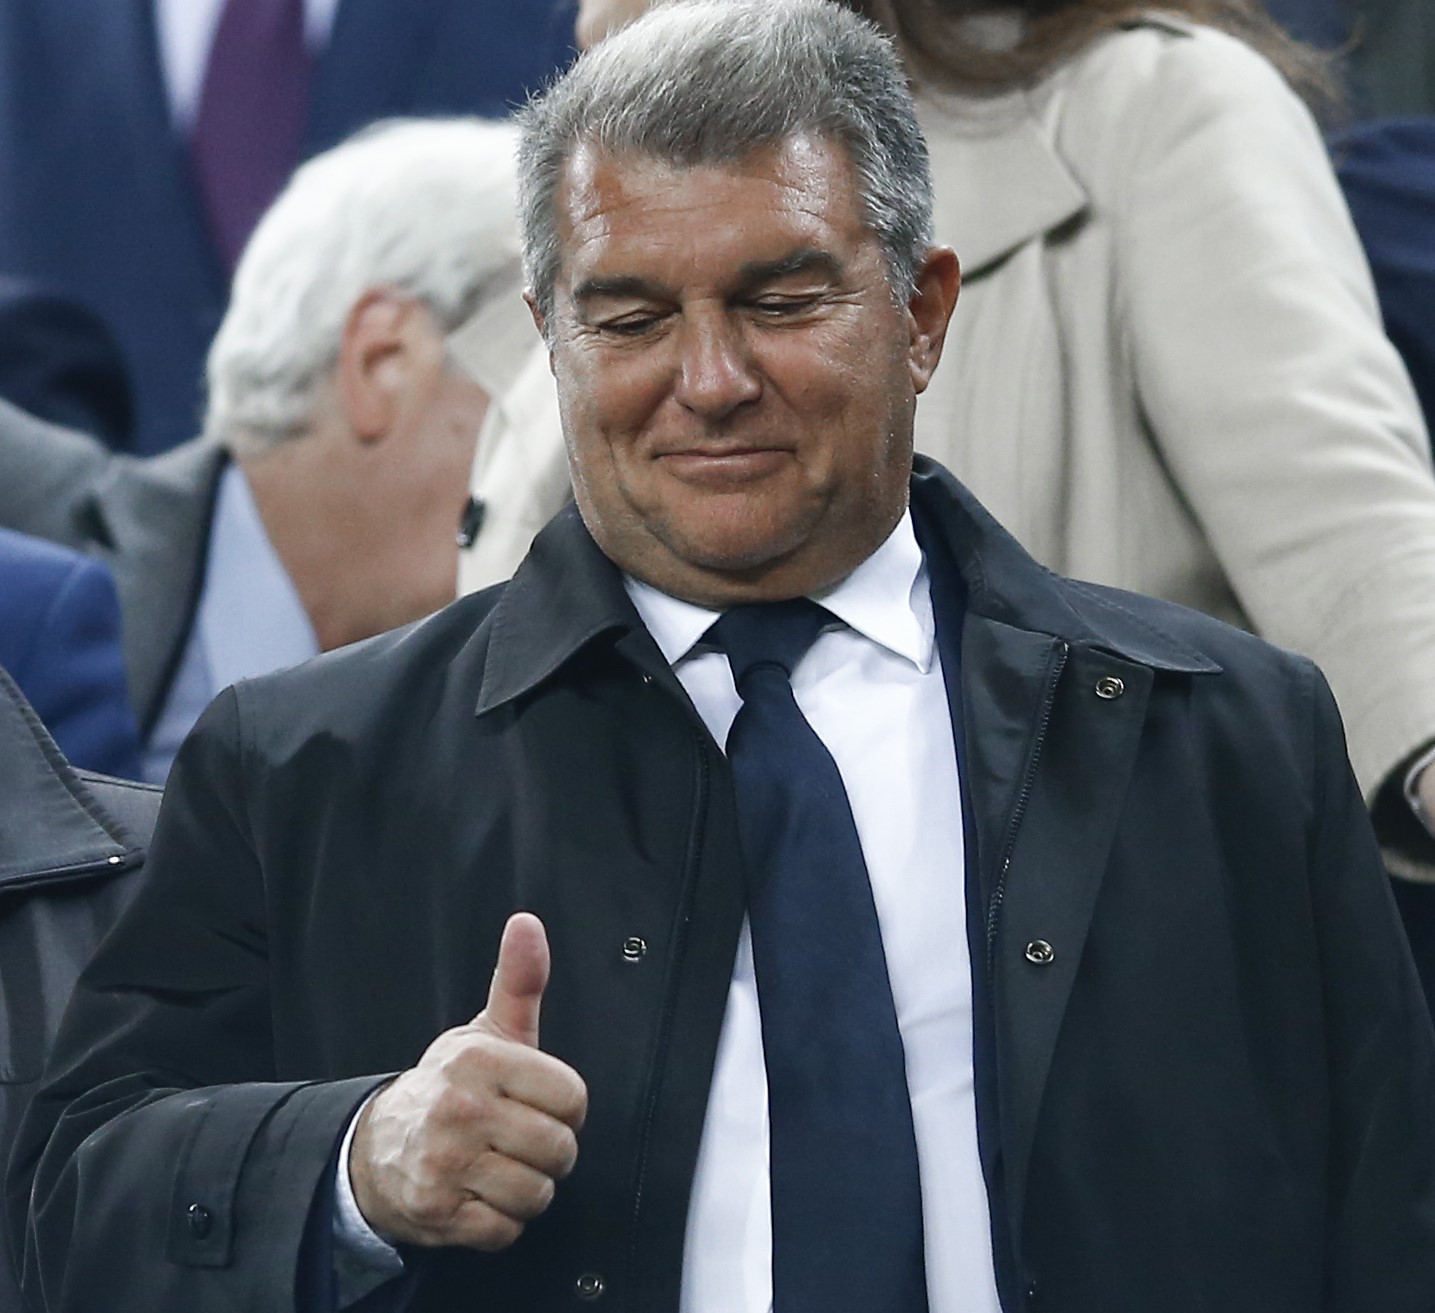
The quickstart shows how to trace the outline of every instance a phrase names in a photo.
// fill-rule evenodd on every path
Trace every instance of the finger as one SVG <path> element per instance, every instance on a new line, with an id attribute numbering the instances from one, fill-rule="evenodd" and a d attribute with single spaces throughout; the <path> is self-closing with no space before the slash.
<path id="1" fill-rule="evenodd" d="M 442 1231 L 423 1243 L 447 1246 L 459 1245 L 487 1252 L 494 1252 L 511 1246 L 522 1234 L 523 1223 L 497 1209 L 482 1199 L 474 1198 L 465 1202 L 458 1208 Z"/>
<path id="2" fill-rule="evenodd" d="M 555 1181 L 546 1174 L 497 1152 L 490 1152 L 472 1166 L 462 1183 L 466 1193 L 488 1204 L 497 1211 L 510 1218 L 525 1223 L 540 1215 L 554 1199 Z"/>
<path id="3" fill-rule="evenodd" d="M 549 979 L 550 957 L 543 923 L 531 913 L 519 912 L 510 917 L 504 929 L 487 1005 L 474 1024 L 483 1024 L 510 1040 L 536 1048 L 539 1043 L 539 1018 L 542 995 Z"/>
<path id="4" fill-rule="evenodd" d="M 493 1150 L 507 1158 L 525 1165 L 555 1180 L 563 1179 L 570 1174 L 578 1156 L 577 1137 L 572 1127 L 553 1117 L 525 1105 L 509 1103 L 490 1128 L 489 1142 Z"/>

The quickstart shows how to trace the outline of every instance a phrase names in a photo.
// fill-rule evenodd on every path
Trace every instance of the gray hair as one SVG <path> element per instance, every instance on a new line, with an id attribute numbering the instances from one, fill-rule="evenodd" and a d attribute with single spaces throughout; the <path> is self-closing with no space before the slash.
<path id="1" fill-rule="evenodd" d="M 207 368 L 209 399 L 203 432 L 240 455 L 256 455 L 306 431 L 321 389 L 337 361 L 344 324 L 351 309 L 369 291 L 383 288 L 424 304 L 446 334 L 464 323 L 491 297 L 501 292 L 519 297 L 519 252 L 514 212 L 516 131 L 511 125 L 458 118 L 380 122 L 303 165 L 262 219 L 240 259 L 227 312 L 209 353 Z"/>
<path id="2" fill-rule="evenodd" d="M 730 163 L 804 133 L 841 142 L 856 174 L 865 220 L 883 248 L 894 293 L 903 302 L 910 295 L 932 237 L 932 187 L 928 155 L 900 61 L 890 41 L 865 20 L 827 0 L 679 0 L 659 6 L 584 55 L 565 76 L 522 112 L 519 154 L 519 211 L 525 279 L 546 322 L 550 322 L 560 261 L 555 200 L 569 159 L 580 143 L 611 153 L 649 158 L 678 167 Z"/>

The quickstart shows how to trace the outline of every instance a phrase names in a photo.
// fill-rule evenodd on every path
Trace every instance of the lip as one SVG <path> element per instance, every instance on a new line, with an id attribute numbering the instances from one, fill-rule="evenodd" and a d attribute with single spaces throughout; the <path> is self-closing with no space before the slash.
<path id="1" fill-rule="evenodd" d="M 760 480 L 776 473 L 793 457 L 791 450 L 780 448 L 727 448 L 714 450 L 693 449 L 664 453 L 658 457 L 659 464 L 668 473 L 686 482 L 697 484 L 739 484 Z"/>

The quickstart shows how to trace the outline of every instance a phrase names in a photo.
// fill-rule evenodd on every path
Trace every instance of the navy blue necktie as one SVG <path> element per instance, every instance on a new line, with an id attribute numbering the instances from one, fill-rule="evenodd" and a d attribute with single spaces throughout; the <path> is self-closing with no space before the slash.
<path id="1" fill-rule="evenodd" d="M 735 784 L 740 834 L 750 874 L 749 911 L 768 1086 L 770 1122 L 774 1313 L 829 1313 L 842 1308 L 874 1313 L 919 1313 L 927 1308 L 918 1163 L 904 1059 L 873 896 L 860 843 L 838 767 L 795 703 L 790 673 L 832 616 L 814 602 L 797 601 L 733 608 L 709 629 L 707 638 L 727 654 L 742 703 L 725 745 Z"/>

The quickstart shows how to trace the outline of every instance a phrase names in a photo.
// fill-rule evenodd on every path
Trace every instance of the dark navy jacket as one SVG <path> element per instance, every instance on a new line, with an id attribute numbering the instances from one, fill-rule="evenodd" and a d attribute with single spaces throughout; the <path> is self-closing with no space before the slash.
<path id="1" fill-rule="evenodd" d="M 227 301 L 226 278 L 205 234 L 184 144 L 172 129 L 159 61 L 151 0 L 0 0 L 0 272 L 27 276 L 98 311 L 114 332 L 126 357 L 137 400 L 136 451 L 151 452 L 174 446 L 197 431 L 203 358 Z M 320 58 L 312 94 L 306 153 L 326 149 L 369 121 L 396 115 L 475 113 L 501 116 L 571 57 L 572 9 L 567 0 L 341 0 L 329 45 Z"/>
<path id="2" fill-rule="evenodd" d="M 121 643 L 121 615 L 113 577 L 103 563 L 58 545 L 0 528 L 0 664 L 21 688 L 70 761 L 87 769 L 132 778 L 139 777 L 138 732 L 128 697 Z"/>
<path id="3" fill-rule="evenodd" d="M 144 888 L 82 978 L 21 1137 L 9 1198 L 33 1196 L 25 1279 L 55 1313 L 155 1313 L 294 1308 L 302 1238 L 346 1121 L 370 1089 L 484 1004 L 503 921 L 520 906 L 544 918 L 553 955 L 541 1042 L 585 1078 L 591 1096 L 576 1169 L 517 1243 L 498 1254 L 436 1250 L 363 1306 L 421 1313 L 538 1313 L 582 1307 L 601 1276 L 602 1309 L 673 1313 L 679 1306 L 686 1210 L 744 909 L 745 880 L 728 764 L 628 600 L 620 577 L 570 508 L 545 529 L 511 583 L 460 601 L 428 621 L 221 694 L 182 749 L 166 790 Z M 922 461 L 913 484 L 913 518 L 930 568 L 944 671 L 961 671 L 950 700 L 963 754 L 978 1121 L 1003 1309 L 1014 1313 L 1430 1313 L 1435 1295 L 1435 1042 L 1327 688 L 1312 664 L 1182 608 L 1060 578 L 1039 567 L 943 470 Z M 956 633 L 944 585 L 955 571 L 967 602 Z M 622 952 L 634 936 L 648 946 L 636 963 Z"/>

